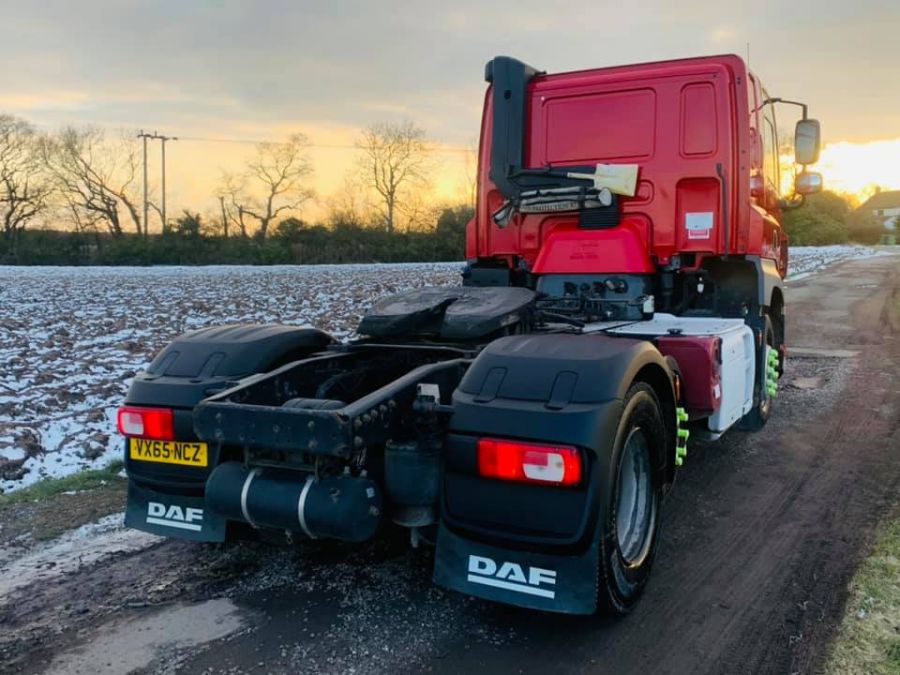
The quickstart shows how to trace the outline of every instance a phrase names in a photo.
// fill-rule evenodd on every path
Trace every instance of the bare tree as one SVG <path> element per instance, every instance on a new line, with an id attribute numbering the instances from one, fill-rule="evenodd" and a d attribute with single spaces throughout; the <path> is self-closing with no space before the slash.
<path id="1" fill-rule="evenodd" d="M 331 225 L 344 224 L 360 224 L 373 221 L 378 217 L 365 182 L 359 171 L 350 170 L 345 176 L 341 187 L 335 191 L 325 199 L 326 219 Z"/>
<path id="2" fill-rule="evenodd" d="M 478 152 L 479 148 L 478 141 L 476 137 L 467 145 L 463 159 L 464 163 L 462 174 L 460 178 L 459 191 L 461 201 L 471 208 L 475 209 L 477 198 L 478 166 Z"/>
<path id="3" fill-rule="evenodd" d="M 39 156 L 39 136 L 28 122 L 10 115 L 0 115 L 0 220 L 4 237 L 8 241 L 15 240 L 19 232 L 25 228 L 29 222 L 47 209 L 51 186 Z"/>
<path id="4" fill-rule="evenodd" d="M 398 213 L 421 202 L 417 198 L 426 187 L 432 167 L 431 150 L 424 131 L 409 121 L 398 123 L 378 123 L 366 129 L 357 144 L 360 155 L 361 169 L 367 183 L 379 196 L 381 218 L 387 231 L 392 233 L 396 227 Z"/>
<path id="5" fill-rule="evenodd" d="M 236 174 L 223 172 L 222 179 L 216 195 L 220 202 L 223 230 L 227 235 L 229 222 L 235 224 L 244 238 L 248 237 L 247 214 L 246 205 L 251 199 L 247 194 L 244 176 Z"/>
<path id="6" fill-rule="evenodd" d="M 305 134 L 297 133 L 291 135 L 283 142 L 265 142 L 257 144 L 255 155 L 248 163 L 245 171 L 240 174 L 225 174 L 218 194 L 220 202 L 228 213 L 224 217 L 237 224 L 243 236 L 247 235 L 247 217 L 251 218 L 258 223 L 257 233 L 264 240 L 274 220 L 282 214 L 299 210 L 315 193 L 305 184 L 312 172 L 312 165 L 308 154 L 309 142 Z"/>
<path id="7" fill-rule="evenodd" d="M 77 227 L 92 226 L 103 223 L 111 234 L 119 235 L 126 230 L 122 210 L 138 234 L 146 234 L 138 209 L 138 200 L 134 193 L 138 164 L 135 144 L 125 137 L 119 142 L 108 142 L 102 130 L 90 127 L 84 128 L 66 127 L 55 137 L 44 144 L 44 159 L 70 212 Z"/>

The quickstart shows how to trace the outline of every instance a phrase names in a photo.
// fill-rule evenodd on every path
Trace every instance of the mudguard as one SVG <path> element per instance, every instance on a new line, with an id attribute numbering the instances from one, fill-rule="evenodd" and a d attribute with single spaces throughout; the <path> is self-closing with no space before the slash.
<path id="1" fill-rule="evenodd" d="M 359 324 L 358 333 L 383 338 L 397 338 L 435 334 L 450 340 L 470 340 L 482 338 L 495 332 L 515 325 L 529 322 L 537 292 L 526 288 L 504 286 L 498 287 L 459 286 L 455 287 L 428 287 L 406 291 L 378 300 L 367 312 Z"/>
<path id="2" fill-rule="evenodd" d="M 277 325 L 233 325 L 201 329 L 177 337 L 158 354 L 147 369 L 134 377 L 125 404 L 141 406 L 159 406 L 174 409 L 175 436 L 180 440 L 189 441 L 198 440 L 193 426 L 192 409 L 197 403 L 248 375 L 266 371 L 282 363 L 299 358 L 324 348 L 333 341 L 329 335 L 316 329 Z M 125 468 L 129 478 L 125 525 L 151 533 L 203 541 L 223 541 L 226 536 L 225 520 L 205 508 L 204 494 L 206 479 L 225 454 L 226 449 L 217 444 L 210 444 L 208 466 L 197 467 L 138 461 L 129 458 L 127 438 L 123 443 Z"/>
<path id="3" fill-rule="evenodd" d="M 445 446 L 445 466 L 441 508 L 442 526 L 436 549 L 435 582 L 477 596 L 523 606 L 570 613 L 589 613 L 595 610 L 598 567 L 598 527 L 605 515 L 605 497 L 613 492 L 611 464 L 614 439 L 624 397 L 634 381 L 648 366 L 671 383 L 671 371 L 665 359 L 650 341 L 597 335 L 554 334 L 513 336 L 494 341 L 475 359 L 453 396 L 453 410 Z M 573 445 L 581 450 L 587 479 L 578 487 L 570 488 L 500 481 L 477 475 L 477 438 L 494 437 Z M 521 585 L 521 580 L 543 580 L 542 571 L 532 577 L 525 567 L 554 572 L 557 582 L 553 590 L 545 583 Z M 497 566 L 486 580 L 483 576 L 493 565 L 480 559 L 491 559 Z"/>
<path id="4" fill-rule="evenodd" d="M 208 542 L 221 542 L 226 540 L 227 523 L 225 519 L 206 508 L 205 499 L 201 496 L 156 491 L 129 481 L 125 519 L 125 526 L 163 536 Z"/>
<path id="5" fill-rule="evenodd" d="M 596 539 L 586 551 L 575 555 L 564 555 L 507 549 L 463 538 L 442 525 L 439 530 L 437 544 L 438 548 L 433 577 L 435 583 L 447 588 L 486 599 L 529 608 L 572 614 L 593 614 L 597 608 L 599 569 L 599 543 Z"/>
<path id="6" fill-rule="evenodd" d="M 777 266 L 774 260 L 754 255 L 747 255 L 746 259 L 754 264 L 758 281 L 757 288 L 757 301 L 760 306 L 769 306 L 775 288 L 783 289 L 783 280 L 778 271 Z"/>
<path id="7" fill-rule="evenodd" d="M 270 324 L 249 324 L 212 327 L 189 332 L 174 339 L 153 360 L 147 370 L 136 375 L 126 398 L 126 403 L 141 405 L 158 405 L 170 407 L 191 407 L 227 383 L 248 375 L 265 371 L 296 356 L 297 358 L 326 347 L 334 340 L 326 333 L 318 329 Z"/>

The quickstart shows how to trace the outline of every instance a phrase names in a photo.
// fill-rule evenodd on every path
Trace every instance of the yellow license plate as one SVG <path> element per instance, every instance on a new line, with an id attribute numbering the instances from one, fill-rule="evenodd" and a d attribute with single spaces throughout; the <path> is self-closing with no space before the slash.
<path id="1" fill-rule="evenodd" d="M 208 447 L 206 443 L 200 442 L 190 442 L 168 441 L 148 439 L 129 438 L 129 456 L 133 460 L 164 463 L 200 467 L 208 467 Z"/>

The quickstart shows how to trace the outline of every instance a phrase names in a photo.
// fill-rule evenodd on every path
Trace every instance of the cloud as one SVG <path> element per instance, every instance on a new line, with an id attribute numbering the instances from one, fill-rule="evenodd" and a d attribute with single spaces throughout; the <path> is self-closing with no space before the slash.
<path id="1" fill-rule="evenodd" d="M 444 144 L 467 145 L 478 132 L 484 89 L 483 64 L 496 54 L 510 54 L 550 72 L 729 51 L 744 53 L 744 43 L 750 40 L 753 65 L 773 95 L 809 101 L 812 113 L 821 119 L 826 139 L 858 142 L 900 136 L 900 89 L 893 86 L 898 70 L 897 36 L 900 32 L 900 4 L 894 0 L 794 0 L 763 0 L 752 5 L 708 0 L 635 0 L 629 3 L 589 0 L 558 5 L 541 0 L 456 0 L 452 3 L 429 0 L 352 1 L 274 0 L 261 4 L 232 0 L 136 2 L 48 0 L 10 4 L 0 25 L 5 64 L 0 110 L 11 110 L 47 128 L 74 121 L 128 129 L 151 128 L 171 135 L 271 139 L 296 128 L 307 132 L 315 142 L 328 138 L 352 139 L 361 127 L 381 119 L 411 118 Z M 327 168 L 319 169 L 320 192 L 341 173 L 346 151 L 337 149 L 320 160 Z M 188 160 L 186 143 L 179 155 L 197 174 L 217 174 L 216 167 L 206 168 L 221 153 L 199 152 Z"/>
<path id="2" fill-rule="evenodd" d="M 737 39 L 737 34 L 735 30 L 729 27 L 723 27 L 715 27 L 710 34 L 710 41 L 717 45 L 727 45 L 733 47 Z"/>
<path id="3" fill-rule="evenodd" d="M 625 10 L 617 2 L 574 2 L 562 8 L 533 0 L 486 3 L 464 0 L 448 3 L 402 0 L 375 4 L 337 0 L 327 3 L 279 0 L 260 5 L 229 0 L 187 3 L 173 0 L 152 3 L 55 0 L 47 3 L 21 3 L 4 17 L 0 32 L 10 67 L 3 80 L 6 91 L 69 89 L 90 96 L 98 123 L 147 125 L 181 124 L 195 112 L 219 110 L 222 129 L 233 119 L 275 122 L 291 119 L 331 120 L 362 126 L 377 112 L 430 116 L 449 135 L 460 137 L 477 124 L 484 61 L 505 52 L 552 71 L 694 55 L 707 49 L 744 52 L 744 41 L 750 40 L 755 68 L 778 94 L 809 98 L 832 119 L 827 126 L 843 137 L 853 126 L 852 112 L 835 105 L 838 99 L 868 100 L 896 73 L 895 38 L 900 28 L 900 4 L 874 0 L 783 3 L 771 0 L 749 7 L 702 0 L 634 2 Z M 453 105 L 442 116 L 435 103 L 443 91 L 466 96 L 474 105 Z M 867 131 L 886 134 L 886 123 L 869 120 Z M 900 108 L 900 92 L 892 92 L 885 104 Z"/>
<path id="4" fill-rule="evenodd" d="M 20 91 L 0 91 L 0 110 L 7 112 L 20 114 L 32 112 L 37 110 L 46 111 L 73 111 L 82 109 L 90 97 L 89 92 L 61 89 L 46 89 L 42 90 Z"/>

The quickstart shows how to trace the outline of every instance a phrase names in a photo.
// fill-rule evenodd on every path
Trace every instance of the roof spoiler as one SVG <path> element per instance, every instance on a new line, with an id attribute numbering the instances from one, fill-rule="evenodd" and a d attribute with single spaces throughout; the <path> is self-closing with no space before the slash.
<path id="1" fill-rule="evenodd" d="M 615 189 L 610 179 L 619 176 L 608 167 L 597 164 L 586 166 L 569 166 L 529 168 L 524 167 L 524 152 L 528 86 L 533 78 L 544 73 L 516 59 L 505 56 L 497 56 L 485 65 L 485 80 L 492 85 L 492 124 L 490 178 L 506 199 L 506 203 L 492 215 L 498 226 L 505 227 L 514 211 L 527 212 L 550 212 L 564 210 L 577 210 L 582 213 L 581 224 L 585 227 L 606 227 L 619 224 L 618 194 L 633 194 L 637 168 L 632 166 L 631 190 Z"/>
<path id="2" fill-rule="evenodd" d="M 527 85 L 534 77 L 542 72 L 516 59 L 506 56 L 497 56 L 485 65 L 485 80 L 493 86 L 492 102 L 493 108 L 491 156 L 490 177 L 504 196 L 511 199 L 517 197 L 523 188 L 511 179 L 521 171 L 524 163 L 523 151 Z"/>

